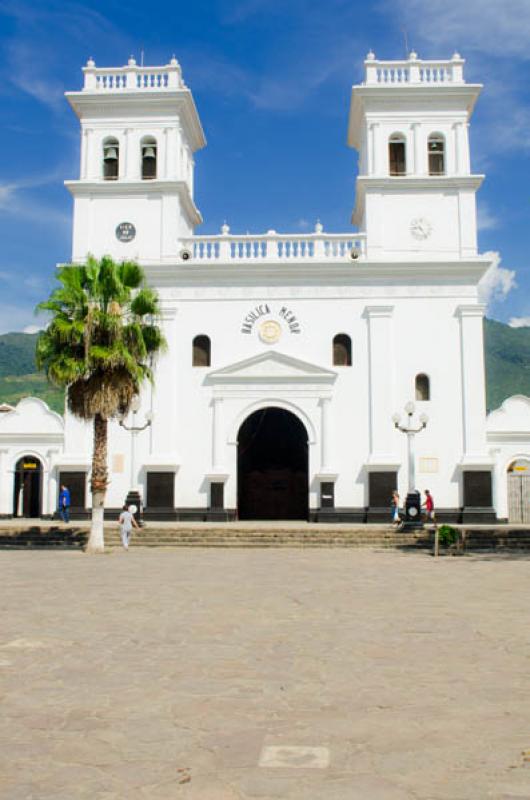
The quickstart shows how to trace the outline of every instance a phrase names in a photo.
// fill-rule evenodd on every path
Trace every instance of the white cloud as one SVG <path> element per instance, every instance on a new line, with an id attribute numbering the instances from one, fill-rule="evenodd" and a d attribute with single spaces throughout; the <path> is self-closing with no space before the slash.
<path id="1" fill-rule="evenodd" d="M 445 0 L 431 0 L 427 3 L 423 0 L 399 0 L 397 5 L 401 18 L 408 28 L 424 41 L 441 48 L 486 54 L 492 57 L 530 59 L 528 43 L 530 36 L 530 5 L 527 0 Z M 412 45 L 416 48 L 417 44 L 412 40 Z"/>
<path id="2" fill-rule="evenodd" d="M 39 325 L 31 324 L 23 328 L 22 332 L 28 334 L 32 334 L 37 333 L 44 329 Z"/>
<path id="3" fill-rule="evenodd" d="M 513 328 L 530 327 L 530 316 L 526 317 L 512 317 L 509 321 L 509 326 Z"/>
<path id="4" fill-rule="evenodd" d="M 500 226 L 500 219 L 493 213 L 491 211 L 488 205 L 482 202 L 478 204 L 477 221 L 478 230 L 480 231 L 496 229 Z"/>
<path id="5" fill-rule="evenodd" d="M 36 325 L 35 320 L 36 316 L 32 306 L 22 306 L 0 303 L 0 334 L 12 332 L 31 332 L 25 329 L 35 327 L 39 330 L 43 325 Z"/>
<path id="6" fill-rule="evenodd" d="M 490 258 L 492 263 L 478 285 L 478 295 L 479 301 L 487 305 L 494 301 L 500 301 L 504 300 L 510 291 L 516 286 L 515 275 L 515 271 L 504 268 L 500 266 L 501 258 L 499 252 L 485 252 L 484 255 Z"/>

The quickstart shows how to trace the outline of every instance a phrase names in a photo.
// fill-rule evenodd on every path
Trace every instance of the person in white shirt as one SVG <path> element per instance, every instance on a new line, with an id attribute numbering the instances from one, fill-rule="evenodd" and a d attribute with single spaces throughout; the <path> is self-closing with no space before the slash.
<path id="1" fill-rule="evenodd" d="M 133 527 L 137 528 L 139 527 L 133 515 L 126 504 L 124 505 L 119 517 L 120 530 L 122 542 L 124 549 L 128 550 L 132 529 Z"/>

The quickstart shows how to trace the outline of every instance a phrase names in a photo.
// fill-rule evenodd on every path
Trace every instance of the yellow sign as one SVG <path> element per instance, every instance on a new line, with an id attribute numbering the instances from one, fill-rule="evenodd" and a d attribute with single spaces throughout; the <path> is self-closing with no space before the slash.
<path id="1" fill-rule="evenodd" d="M 37 469 L 37 463 L 33 462 L 27 462 L 23 463 L 23 469 Z"/>

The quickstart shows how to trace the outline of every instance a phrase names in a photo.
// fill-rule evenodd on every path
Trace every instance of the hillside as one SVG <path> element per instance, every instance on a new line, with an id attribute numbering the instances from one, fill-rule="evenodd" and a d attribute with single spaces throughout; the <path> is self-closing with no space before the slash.
<path id="1" fill-rule="evenodd" d="M 499 406 L 503 400 L 514 394 L 524 394 L 530 397 L 530 328 L 511 328 L 507 325 L 496 321 L 485 319 L 485 355 L 487 386 L 487 409 L 491 410 Z M 51 386 L 43 374 L 36 371 L 34 360 L 35 345 L 38 334 L 9 333 L 0 336 L 0 401 L 14 404 L 23 397 L 33 395 L 41 398 L 47 402 L 53 410 L 63 413 L 64 403 L 63 392 Z"/>
<path id="2" fill-rule="evenodd" d="M 487 383 L 487 406 L 489 411 L 499 406 L 506 397 L 515 394 L 522 394 L 530 396 L 530 327 L 512 328 L 507 325 L 491 320 L 485 320 L 485 356 Z"/>

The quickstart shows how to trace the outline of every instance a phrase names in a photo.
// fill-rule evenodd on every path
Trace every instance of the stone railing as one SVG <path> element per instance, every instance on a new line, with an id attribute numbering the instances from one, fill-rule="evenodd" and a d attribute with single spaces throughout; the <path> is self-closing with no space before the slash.
<path id="1" fill-rule="evenodd" d="M 404 84 L 419 85 L 423 84 L 434 85 L 444 85 L 464 82 L 463 73 L 463 66 L 465 62 L 456 52 L 451 59 L 444 61 L 419 60 L 415 52 L 411 52 L 407 60 L 391 61 L 380 61 L 376 59 L 374 54 L 370 52 L 365 61 L 366 74 L 365 85 L 372 85 L 399 86 Z"/>
<path id="2" fill-rule="evenodd" d="M 365 234 L 324 234 L 321 225 L 317 223 L 315 232 L 307 234 L 280 234 L 274 231 L 269 231 L 265 234 L 255 235 L 232 235 L 227 225 L 223 225 L 221 235 L 212 235 L 194 236 L 180 241 L 180 255 L 183 260 L 191 260 L 201 262 L 264 262 L 293 261 L 343 261 L 348 258 L 354 261 L 365 256 L 366 250 Z"/>
<path id="3" fill-rule="evenodd" d="M 157 67 L 148 67 L 138 66 L 135 60 L 132 56 L 126 66 L 117 68 L 97 68 L 94 61 L 90 58 L 83 70 L 84 74 L 84 91 L 95 92 L 155 91 L 168 91 L 185 88 L 179 63 L 174 57 L 168 65 Z"/>

